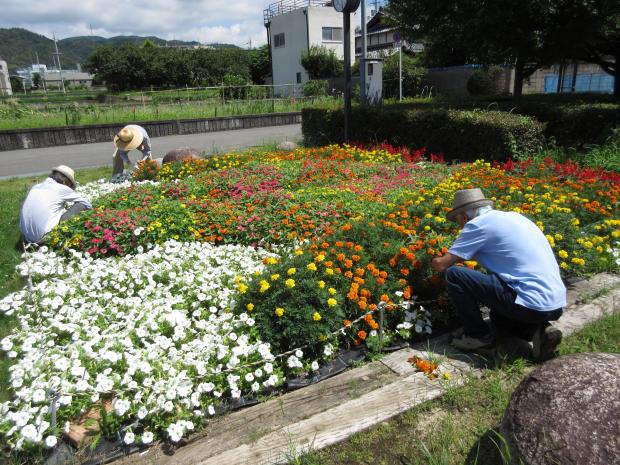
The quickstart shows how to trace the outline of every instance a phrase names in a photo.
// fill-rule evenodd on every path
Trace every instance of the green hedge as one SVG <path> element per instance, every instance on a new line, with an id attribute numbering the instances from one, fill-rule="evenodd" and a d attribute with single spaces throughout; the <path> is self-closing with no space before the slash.
<path id="1" fill-rule="evenodd" d="M 471 161 L 483 157 L 489 160 L 502 160 L 518 154 L 538 153 L 544 145 L 543 126 L 531 118 L 498 111 L 470 111 L 439 109 L 421 109 L 403 105 L 380 107 L 356 107 L 352 108 L 350 140 L 364 142 L 388 142 L 395 145 L 406 145 L 412 147 L 425 147 L 430 151 L 436 153 L 442 152 L 447 160 Z M 302 110 L 302 131 L 306 144 L 319 146 L 343 141 L 344 123 L 343 109 L 333 110 L 321 108 L 307 108 Z"/>

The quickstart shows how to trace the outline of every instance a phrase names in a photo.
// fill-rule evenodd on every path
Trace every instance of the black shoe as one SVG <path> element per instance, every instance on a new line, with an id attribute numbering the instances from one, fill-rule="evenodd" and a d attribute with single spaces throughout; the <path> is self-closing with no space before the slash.
<path id="1" fill-rule="evenodd" d="M 562 332 L 557 328 L 556 328 L 549 323 L 544 323 L 535 332 L 532 340 L 533 344 L 532 355 L 535 361 L 542 362 L 551 359 L 554 355 L 554 353 L 562 339 Z"/>

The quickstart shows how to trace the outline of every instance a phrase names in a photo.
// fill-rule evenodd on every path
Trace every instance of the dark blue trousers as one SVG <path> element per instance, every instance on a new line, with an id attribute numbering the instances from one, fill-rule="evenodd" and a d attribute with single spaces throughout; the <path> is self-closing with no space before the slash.
<path id="1" fill-rule="evenodd" d="M 478 338 L 488 335 L 490 331 L 483 319 L 480 310 L 481 304 L 489 308 L 491 321 L 498 327 L 517 337 L 531 341 L 533 334 L 541 324 L 559 319 L 563 312 L 562 308 L 550 311 L 539 311 L 530 309 L 521 305 L 515 304 L 517 293 L 495 274 L 485 274 L 465 267 L 453 266 L 446 270 L 445 276 L 448 293 L 463 325 L 466 335 Z"/>

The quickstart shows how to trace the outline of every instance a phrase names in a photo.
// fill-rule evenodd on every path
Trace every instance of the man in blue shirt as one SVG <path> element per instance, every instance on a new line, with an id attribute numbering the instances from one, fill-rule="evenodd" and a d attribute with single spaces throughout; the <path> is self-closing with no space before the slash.
<path id="1" fill-rule="evenodd" d="M 533 343 L 533 357 L 540 361 L 550 359 L 562 338 L 561 331 L 548 323 L 560 318 L 566 303 L 566 289 L 561 279 L 558 265 L 550 245 L 541 231 L 532 221 L 515 212 L 495 211 L 492 206 L 493 201 L 485 198 L 480 188 L 456 191 L 453 208 L 447 215 L 448 219 L 459 224 L 462 230 L 455 242 L 445 255 L 433 259 L 431 266 L 436 272 L 445 272 L 448 293 L 459 314 L 464 330 L 463 335 L 452 340 L 452 345 L 461 350 L 475 350 L 492 347 L 495 341 L 480 312 L 480 303 L 491 309 L 491 321 L 497 325 L 507 328 L 514 334 Z M 487 270 L 487 274 L 472 270 L 466 267 L 452 266 L 463 260 L 475 260 Z"/>

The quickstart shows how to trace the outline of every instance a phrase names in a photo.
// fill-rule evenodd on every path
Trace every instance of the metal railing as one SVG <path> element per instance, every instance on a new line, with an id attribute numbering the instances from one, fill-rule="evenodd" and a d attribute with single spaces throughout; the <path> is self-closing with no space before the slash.
<path id="1" fill-rule="evenodd" d="M 331 6 L 332 4 L 331 0 L 281 0 L 270 4 L 263 12 L 264 14 L 264 23 L 266 24 L 270 22 L 271 18 L 305 7 L 314 6 Z"/>

